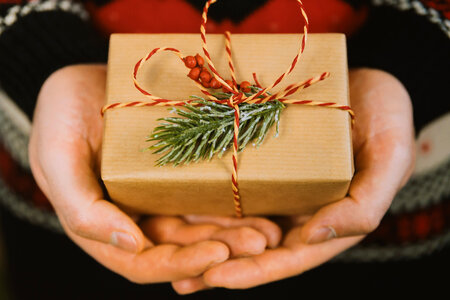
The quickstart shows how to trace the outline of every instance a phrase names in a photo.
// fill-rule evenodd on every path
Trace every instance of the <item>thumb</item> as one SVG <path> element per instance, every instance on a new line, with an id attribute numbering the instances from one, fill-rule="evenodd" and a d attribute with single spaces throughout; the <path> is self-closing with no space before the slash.
<path id="1" fill-rule="evenodd" d="M 114 205 L 104 200 L 98 177 L 94 171 L 101 146 L 102 128 L 103 123 L 99 113 L 104 98 L 105 72 L 104 66 L 73 66 L 57 71 L 48 78 L 41 89 L 34 114 L 29 146 L 29 155 L 31 168 L 36 181 L 52 204 L 65 230 L 78 236 L 105 243 L 110 243 L 128 251 L 137 252 L 144 248 L 145 238 L 141 231 L 132 219 Z"/>
<path id="2" fill-rule="evenodd" d="M 139 228 L 130 217 L 113 204 L 105 200 L 102 199 L 94 201 L 90 204 L 83 207 L 58 212 L 61 222 L 66 230 L 70 230 L 74 234 L 88 239 L 110 244 L 128 252 L 137 253 L 142 251 L 148 242 Z"/>
<path id="3" fill-rule="evenodd" d="M 65 230 L 69 230 L 74 234 L 89 239 L 113 245 L 127 251 L 137 253 L 144 249 L 148 242 L 137 224 L 125 213 L 113 204 L 103 199 L 103 193 L 97 177 L 93 169 L 92 156 L 89 147 L 79 142 L 76 148 L 71 144 L 58 147 L 58 150 L 51 150 L 45 153 L 50 155 L 42 158 L 40 170 L 32 171 L 36 174 L 40 174 L 44 176 L 35 176 L 43 182 L 39 185 L 44 187 L 44 192 L 52 203 L 59 218 Z"/>
<path id="4" fill-rule="evenodd" d="M 312 244 L 322 242 L 337 237 L 344 237 L 368 234 L 377 228 L 381 220 L 388 209 L 394 197 L 411 173 L 413 159 L 411 143 L 398 142 L 399 138 L 390 137 L 385 133 L 381 141 L 377 139 L 370 143 L 365 144 L 356 159 L 357 171 L 350 185 L 349 195 L 343 199 L 322 208 L 302 227 L 301 237 L 302 241 Z"/>

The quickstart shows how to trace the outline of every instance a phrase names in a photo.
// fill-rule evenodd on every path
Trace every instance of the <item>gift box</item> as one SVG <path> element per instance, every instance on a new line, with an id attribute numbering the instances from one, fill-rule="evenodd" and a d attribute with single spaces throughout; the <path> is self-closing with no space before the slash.
<path id="1" fill-rule="evenodd" d="M 342 199 L 346 195 L 354 172 L 351 136 L 351 121 L 348 112 L 332 108 L 287 104 L 281 115 L 279 133 L 276 138 L 274 127 L 259 148 L 248 145 L 238 156 L 238 177 L 243 215 L 273 215 L 310 214 L 326 204 Z M 195 214 L 235 215 L 230 176 L 232 170 L 231 149 L 222 157 L 214 156 L 211 161 L 200 161 L 186 165 L 170 166 L 158 166 L 154 163 L 161 155 L 142 150 L 152 145 L 145 139 L 160 122 L 159 118 L 173 116 L 171 108 L 154 106 L 150 107 L 130 107 L 109 110 L 105 113 L 101 171 L 101 176 L 111 199 L 126 209 L 143 213 L 168 215 Z M 345 35 L 341 34 L 308 34 L 308 45 L 294 70 L 273 92 L 286 86 L 325 72 L 330 72 L 330 77 L 287 97 L 302 100 L 329 101 L 344 105 L 349 105 L 348 72 Z M 132 75 L 136 63 L 151 50 L 157 47 L 173 47 L 188 55 L 202 54 L 200 39 L 198 34 L 113 34 L 110 40 L 107 79 L 107 103 L 148 100 L 133 84 Z M 269 86 L 285 71 L 298 51 L 300 34 L 232 34 L 231 39 L 233 60 L 238 81 L 247 80 L 252 82 L 252 72 L 256 73 L 262 86 Z M 177 100 L 186 100 L 192 95 L 203 96 L 200 91 L 187 76 L 186 68 L 173 53 L 163 52 L 152 57 L 142 68 L 137 76 L 140 86 L 160 97 Z M 218 72 L 226 79 L 230 78 L 223 34 L 212 34 L 207 37 L 209 52 Z"/>

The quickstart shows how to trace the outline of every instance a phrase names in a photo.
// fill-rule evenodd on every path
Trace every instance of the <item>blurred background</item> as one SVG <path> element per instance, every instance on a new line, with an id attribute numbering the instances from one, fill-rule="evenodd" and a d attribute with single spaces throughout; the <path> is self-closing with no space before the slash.
<path id="1" fill-rule="evenodd" d="M 0 232 L 0 299 L 10 300 L 6 275 L 6 263 L 4 255 L 4 251 L 3 238 L 2 234 Z"/>

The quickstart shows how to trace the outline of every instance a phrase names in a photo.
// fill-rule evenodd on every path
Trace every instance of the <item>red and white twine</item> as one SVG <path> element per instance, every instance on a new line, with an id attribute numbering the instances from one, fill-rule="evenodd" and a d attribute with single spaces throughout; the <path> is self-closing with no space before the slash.
<path id="1" fill-rule="evenodd" d="M 207 47 L 205 26 L 207 21 L 207 14 L 210 6 L 218 0 L 208 0 L 203 10 L 200 31 L 203 51 L 209 67 L 214 76 L 231 95 L 229 99 L 220 100 L 215 97 L 204 87 L 199 82 L 192 80 L 196 85 L 211 101 L 222 104 L 225 104 L 234 109 L 234 124 L 233 153 L 232 157 L 233 165 L 232 175 L 231 177 L 235 211 L 236 217 L 242 217 L 243 213 L 241 205 L 238 183 L 238 176 L 237 172 L 238 166 L 237 160 L 238 150 L 239 122 L 240 113 L 239 104 L 244 103 L 256 104 L 265 103 L 276 99 L 281 102 L 289 104 L 295 104 L 324 107 L 333 108 L 347 111 L 350 115 L 353 125 L 355 115 L 349 106 L 343 105 L 333 102 L 324 102 L 320 101 L 288 99 L 284 98 L 300 90 L 308 87 L 327 78 L 330 74 L 327 71 L 319 75 L 298 83 L 289 85 L 277 93 L 269 96 L 267 92 L 276 86 L 282 81 L 284 77 L 291 73 L 299 59 L 303 53 L 306 45 L 309 25 L 309 22 L 301 0 L 296 0 L 300 7 L 301 13 L 304 20 L 304 32 L 299 50 L 287 70 L 282 74 L 278 78 L 274 83 L 267 87 L 262 88 L 257 79 L 255 74 L 253 74 L 256 85 L 262 89 L 251 96 L 247 96 L 236 89 L 237 83 L 231 52 L 231 47 L 230 32 L 225 32 L 226 51 L 233 87 L 229 86 L 217 71 L 212 61 Z M 184 56 L 178 49 L 167 47 L 154 49 L 136 63 L 132 76 L 135 87 L 151 101 L 145 102 L 141 101 L 125 102 L 120 102 L 109 104 L 103 107 L 101 111 L 102 115 L 108 110 L 114 108 L 151 106 L 182 106 L 195 100 L 189 100 L 183 101 L 166 99 L 158 97 L 143 89 L 137 81 L 137 73 L 146 61 L 158 52 L 169 51 L 178 56 L 184 65 Z"/>

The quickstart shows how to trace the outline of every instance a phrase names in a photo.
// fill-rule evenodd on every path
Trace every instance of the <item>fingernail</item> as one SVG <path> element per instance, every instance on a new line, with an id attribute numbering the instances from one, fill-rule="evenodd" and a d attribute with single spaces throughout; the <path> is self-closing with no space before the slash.
<path id="1" fill-rule="evenodd" d="M 336 237 L 337 236 L 336 232 L 333 227 L 329 226 L 327 226 L 316 230 L 312 236 L 308 239 L 306 243 L 309 244 L 314 244 L 324 242 Z"/>
<path id="2" fill-rule="evenodd" d="M 129 252 L 137 252 L 137 243 L 134 237 L 133 237 L 129 234 L 121 232 L 112 232 L 110 240 L 110 244 Z"/>

